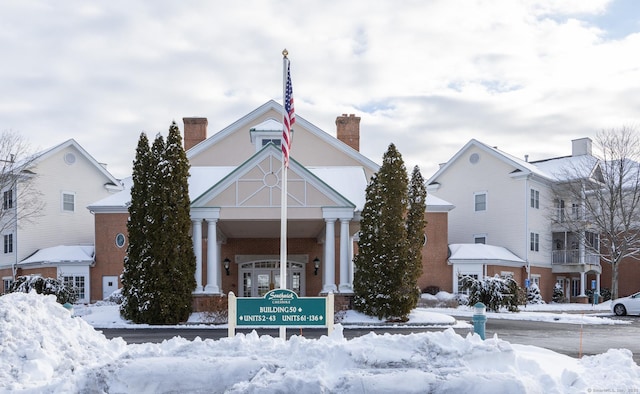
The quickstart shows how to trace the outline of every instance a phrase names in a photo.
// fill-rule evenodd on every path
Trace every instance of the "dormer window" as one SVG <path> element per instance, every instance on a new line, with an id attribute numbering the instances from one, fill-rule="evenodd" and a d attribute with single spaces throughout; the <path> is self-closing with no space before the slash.
<path id="1" fill-rule="evenodd" d="M 261 146 L 265 146 L 269 143 L 273 143 L 275 145 L 279 147 L 281 144 L 281 140 L 280 138 L 274 139 L 276 138 L 263 138 L 261 141 Z"/>
<path id="2" fill-rule="evenodd" d="M 257 152 L 270 143 L 271 143 L 280 148 L 282 139 L 283 127 L 281 122 L 271 118 L 255 126 L 250 129 L 250 138 L 255 147 L 255 151 Z"/>

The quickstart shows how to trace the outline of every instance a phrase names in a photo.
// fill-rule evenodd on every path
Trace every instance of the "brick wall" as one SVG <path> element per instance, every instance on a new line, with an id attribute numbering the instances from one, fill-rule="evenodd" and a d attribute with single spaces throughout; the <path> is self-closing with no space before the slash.
<path id="1" fill-rule="evenodd" d="M 106 214 L 96 213 L 95 215 L 96 262 L 94 267 L 90 271 L 90 291 L 91 303 L 103 299 L 102 280 L 103 276 L 118 276 L 118 288 L 122 287 L 120 280 L 120 276 L 123 270 L 123 264 L 128 244 L 128 238 L 126 224 L 129 216 L 128 213 Z M 125 245 L 121 248 L 117 247 L 115 241 L 117 233 L 121 233 L 125 235 Z"/>
<path id="2" fill-rule="evenodd" d="M 423 265 L 423 273 L 418 281 L 418 285 L 423 292 L 426 287 L 433 286 L 437 286 L 441 291 L 453 292 L 452 266 L 447 263 L 448 255 L 448 213 L 433 213 L 427 212 L 426 217 L 427 222 L 425 232 L 427 236 L 427 243 L 423 249 L 422 257 Z"/>

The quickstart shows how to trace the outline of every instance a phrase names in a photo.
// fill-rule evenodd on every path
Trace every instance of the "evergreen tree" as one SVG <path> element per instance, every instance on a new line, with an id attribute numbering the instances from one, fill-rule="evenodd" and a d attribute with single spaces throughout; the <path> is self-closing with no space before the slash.
<path id="1" fill-rule="evenodd" d="M 190 209 L 190 201 L 188 189 L 189 163 L 182 145 L 182 140 L 178 126 L 174 121 L 170 127 L 167 139 L 165 159 L 166 167 L 164 181 L 166 193 L 165 212 L 162 231 L 168 238 L 164 245 L 165 249 L 163 265 L 163 283 L 167 301 L 163 305 L 168 306 L 168 310 L 163 310 L 163 319 L 176 322 L 186 321 L 192 310 L 192 293 L 196 286 L 195 277 L 196 264 L 192 238 L 189 234 L 191 228 Z"/>
<path id="2" fill-rule="evenodd" d="M 422 252 L 425 241 L 425 236 L 424 231 L 426 224 L 425 218 L 427 193 L 425 183 L 418 166 L 415 166 L 412 173 L 409 184 L 408 197 L 407 230 L 407 237 L 409 244 L 408 254 L 412 263 L 410 268 L 407 272 L 406 282 L 409 292 L 413 288 L 417 289 L 416 299 L 416 303 L 412 308 L 416 307 L 420 291 L 417 287 L 417 280 L 423 274 L 422 259 Z"/>
<path id="3" fill-rule="evenodd" d="M 383 163 L 379 171 L 372 179 L 366 191 L 367 199 L 362 214 L 360 239 L 358 244 L 359 252 L 355 259 L 357 270 L 354 280 L 354 305 L 356 309 L 366 314 L 390 320 L 406 320 L 416 301 L 416 289 L 408 290 L 406 284 L 407 272 L 413 271 L 413 261 L 409 256 L 409 246 L 405 216 L 407 212 L 407 192 L 408 182 L 406 170 L 401 156 L 394 144 L 390 145 L 383 158 Z"/>
<path id="4" fill-rule="evenodd" d="M 149 150 L 149 142 L 144 134 L 140 137 L 133 174 L 132 200 L 129 208 L 130 218 L 128 225 L 129 243 L 123 276 L 123 302 L 121 310 L 124 317 L 137 323 L 158 324 L 175 324 L 187 320 L 191 312 L 192 292 L 195 287 L 195 256 L 190 235 L 190 201 L 188 193 L 189 166 L 177 124 L 172 122 L 166 144 L 162 136 L 158 135 Z"/>
<path id="5" fill-rule="evenodd" d="M 131 198 L 128 210 L 129 214 L 129 221 L 127 222 L 128 240 L 127 252 L 124 262 L 124 270 L 121 278 L 123 286 L 122 292 L 123 301 L 120 307 L 121 313 L 124 318 L 136 322 L 141 322 L 141 310 L 145 302 L 145 295 L 149 292 L 144 286 L 149 283 L 145 278 L 145 267 L 150 263 L 150 247 L 148 235 L 148 228 L 145 224 L 149 222 L 149 178 L 152 172 L 151 165 L 151 152 L 149 146 L 149 141 L 145 133 L 141 133 L 136 151 L 136 156 L 133 164 Z"/>

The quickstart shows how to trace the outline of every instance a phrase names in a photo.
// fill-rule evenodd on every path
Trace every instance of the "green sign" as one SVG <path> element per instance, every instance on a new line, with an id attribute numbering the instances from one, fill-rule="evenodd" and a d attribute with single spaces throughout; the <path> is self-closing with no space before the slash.
<path id="1" fill-rule="evenodd" d="M 264 298 L 237 298 L 237 307 L 236 326 L 299 326 L 316 325 L 323 326 L 327 325 L 326 318 L 326 298 L 322 297 L 298 297 L 295 292 L 287 289 L 274 289 L 265 294 Z"/>

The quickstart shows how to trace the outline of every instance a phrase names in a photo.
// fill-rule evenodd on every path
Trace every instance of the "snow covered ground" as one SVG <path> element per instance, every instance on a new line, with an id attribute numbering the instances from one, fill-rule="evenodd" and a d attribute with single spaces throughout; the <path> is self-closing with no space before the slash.
<path id="1" fill-rule="evenodd" d="M 637 392 L 640 388 L 640 370 L 628 350 L 614 349 L 600 355 L 576 359 L 537 347 L 511 344 L 498 338 L 482 340 L 476 335 L 460 336 L 448 327 L 439 332 L 405 335 L 371 334 L 347 341 L 342 334 L 344 326 L 338 325 L 331 336 L 314 339 L 295 337 L 287 341 L 267 336 L 237 334 L 234 338 L 189 341 L 178 337 L 159 344 L 127 344 L 120 338 L 108 340 L 88 322 L 105 327 L 124 324 L 117 314 L 117 306 L 103 304 L 87 308 L 83 317 L 72 317 L 70 312 L 55 302 L 55 297 L 13 292 L 0 298 L 0 393 L 261 393 L 281 392 L 310 393 L 334 392 L 339 393 L 548 393 Z M 450 318 L 434 311 L 417 310 L 412 316 L 412 323 L 429 324 L 451 322 Z M 350 312 L 343 319 L 344 324 L 376 324 L 376 321 Z"/>

